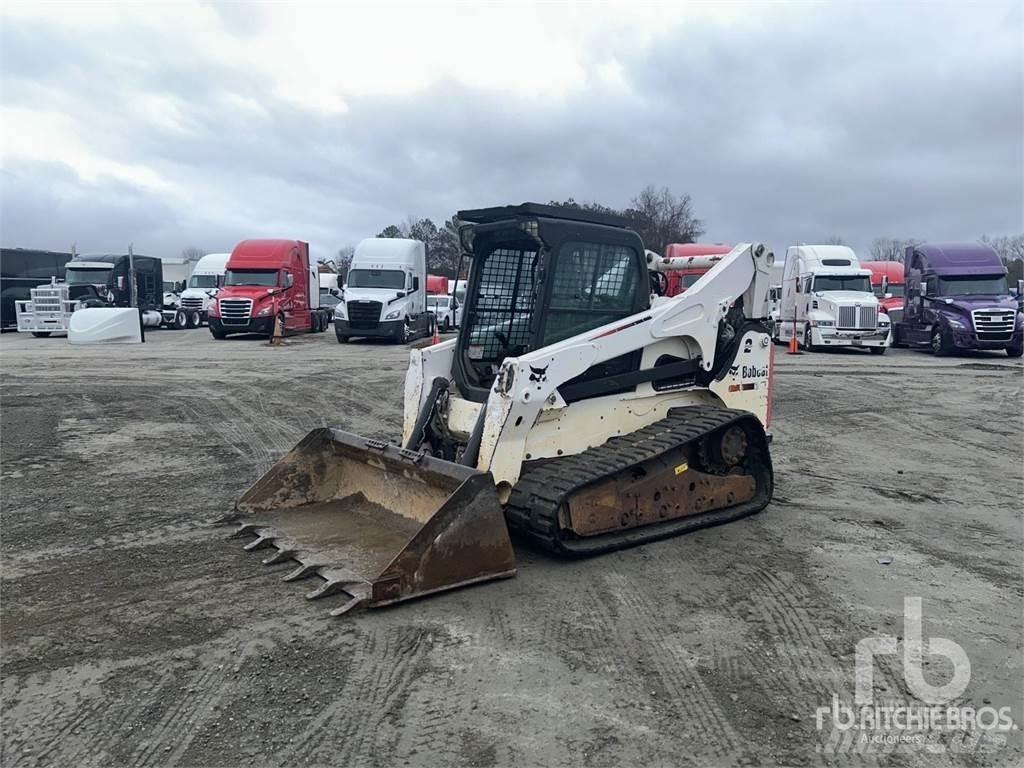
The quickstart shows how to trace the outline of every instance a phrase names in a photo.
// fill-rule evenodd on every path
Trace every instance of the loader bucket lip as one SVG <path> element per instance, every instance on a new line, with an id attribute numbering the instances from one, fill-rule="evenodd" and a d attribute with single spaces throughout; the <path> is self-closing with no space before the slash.
<path id="1" fill-rule="evenodd" d="M 286 578 L 288 581 L 318 575 L 325 583 L 308 595 L 311 599 L 344 592 L 351 598 L 336 614 L 361 606 L 381 606 L 468 584 L 515 575 L 515 559 L 492 474 L 333 428 L 314 429 L 241 496 L 235 506 L 240 527 L 233 536 L 253 536 L 246 549 L 276 548 L 277 552 L 263 562 L 268 565 L 291 559 L 299 564 Z"/>

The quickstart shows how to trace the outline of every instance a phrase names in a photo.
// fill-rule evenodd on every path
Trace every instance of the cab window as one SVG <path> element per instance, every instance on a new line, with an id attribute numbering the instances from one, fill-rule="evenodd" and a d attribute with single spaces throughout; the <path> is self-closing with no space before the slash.
<path id="1" fill-rule="evenodd" d="M 643 288 L 637 279 L 637 255 L 631 247 L 603 243 L 567 242 L 560 247 L 553 271 L 549 308 L 545 320 L 543 345 L 551 344 L 632 314 L 637 306 L 637 291 Z"/>

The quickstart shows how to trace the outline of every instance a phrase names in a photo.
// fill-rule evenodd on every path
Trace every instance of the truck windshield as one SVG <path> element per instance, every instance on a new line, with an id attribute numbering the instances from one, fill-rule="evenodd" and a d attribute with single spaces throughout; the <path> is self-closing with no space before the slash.
<path id="1" fill-rule="evenodd" d="M 405 285 L 405 273 L 400 270 L 353 269 L 349 274 L 347 286 L 351 288 L 367 288 L 404 289 Z"/>
<path id="2" fill-rule="evenodd" d="M 82 284 L 108 284 L 113 268 L 102 269 L 90 268 L 86 269 L 85 268 L 66 268 L 66 281 L 69 285 Z"/>
<path id="3" fill-rule="evenodd" d="M 276 286 L 278 281 L 278 274 L 276 270 L 227 270 L 225 274 L 225 285 L 230 286 Z"/>
<path id="4" fill-rule="evenodd" d="M 873 286 L 873 291 L 876 297 L 883 297 L 886 293 L 890 294 L 894 297 L 904 297 L 904 284 L 895 284 L 891 283 L 883 290 L 883 285 L 879 284 Z"/>
<path id="5" fill-rule="evenodd" d="M 871 292 L 870 280 L 868 276 L 846 275 L 819 275 L 814 278 L 812 292 L 837 291 L 853 291 L 867 293 Z"/>
<path id="6" fill-rule="evenodd" d="M 217 288 L 217 275 L 212 274 L 210 275 L 191 275 L 189 282 L 189 288 Z"/>
<path id="7" fill-rule="evenodd" d="M 1005 276 L 966 276 L 962 277 L 939 277 L 939 295 L 947 296 L 956 295 L 1005 295 L 1009 293 L 1007 281 Z"/>

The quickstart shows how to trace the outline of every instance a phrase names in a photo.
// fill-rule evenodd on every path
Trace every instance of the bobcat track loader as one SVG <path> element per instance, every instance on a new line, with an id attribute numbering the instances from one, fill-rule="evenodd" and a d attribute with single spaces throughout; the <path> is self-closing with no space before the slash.
<path id="1" fill-rule="evenodd" d="M 671 298 L 651 296 L 660 263 L 624 221 L 612 216 L 532 204 L 460 212 L 462 248 L 473 257 L 459 337 L 412 353 L 405 384 L 404 427 L 401 447 L 327 427 L 313 431 L 240 497 L 230 517 L 247 550 L 268 550 L 264 563 L 295 562 L 285 581 L 318 577 L 309 598 L 343 595 L 332 614 L 339 615 L 359 606 L 381 606 L 447 589 L 516 574 L 509 531 L 559 556 L 592 555 L 730 521 L 762 510 L 773 496 L 773 477 L 766 433 L 770 407 L 773 345 L 763 323 L 772 255 L 762 244 L 739 244 L 684 294 Z"/>

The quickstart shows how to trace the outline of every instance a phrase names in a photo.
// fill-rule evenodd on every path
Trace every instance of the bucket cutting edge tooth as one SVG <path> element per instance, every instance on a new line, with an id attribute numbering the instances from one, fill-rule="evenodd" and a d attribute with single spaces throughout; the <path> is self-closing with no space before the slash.
<path id="1" fill-rule="evenodd" d="M 360 606 L 365 603 L 365 598 L 361 596 L 353 596 L 349 601 L 338 607 L 331 610 L 329 614 L 333 617 L 339 617 Z"/>
<path id="2" fill-rule="evenodd" d="M 247 551 L 253 551 L 269 547 L 274 546 L 275 536 L 268 533 L 262 533 L 257 535 L 257 538 L 242 547 Z"/>
<path id="3" fill-rule="evenodd" d="M 279 548 L 274 554 L 262 560 L 262 564 L 267 566 L 276 564 L 290 560 L 297 560 L 298 550 L 289 548 Z"/>
<path id="4" fill-rule="evenodd" d="M 290 582 L 300 580 L 319 573 L 320 568 L 324 566 L 320 564 L 314 563 L 302 563 L 294 570 L 285 575 L 281 580 L 285 582 Z"/>
<path id="5" fill-rule="evenodd" d="M 259 535 L 259 531 L 267 526 L 259 523 L 243 523 L 234 531 L 225 538 L 230 539 L 234 539 L 243 538 L 250 535 Z"/>
<path id="6" fill-rule="evenodd" d="M 323 584 L 307 594 L 307 600 L 313 600 L 328 596 L 342 592 L 347 592 L 347 587 L 359 585 L 361 583 L 348 580 L 326 578 Z"/>

